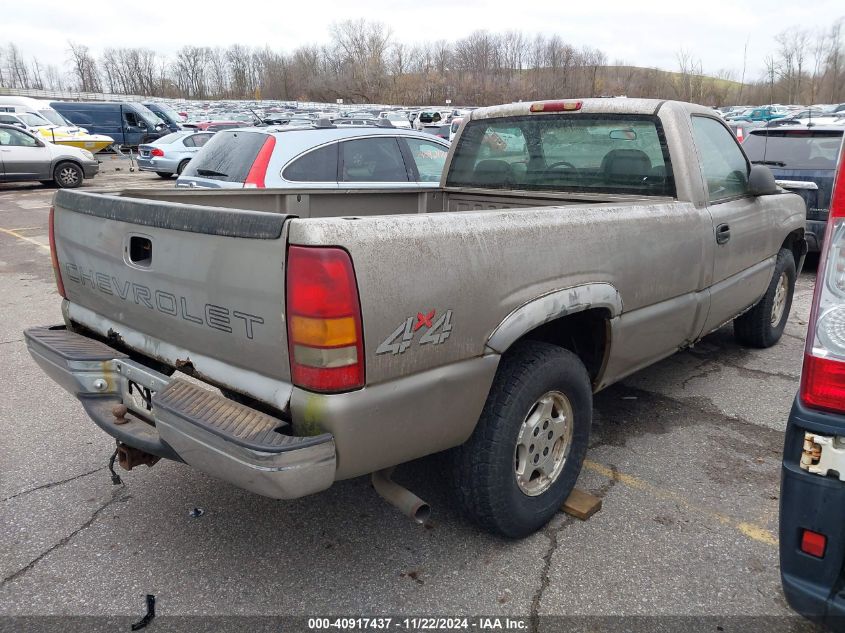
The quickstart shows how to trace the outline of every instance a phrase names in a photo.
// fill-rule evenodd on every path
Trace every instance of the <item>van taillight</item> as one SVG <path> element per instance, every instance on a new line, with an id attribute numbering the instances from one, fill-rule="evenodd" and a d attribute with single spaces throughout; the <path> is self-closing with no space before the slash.
<path id="1" fill-rule="evenodd" d="M 845 147 L 838 163 L 825 238 L 820 258 L 806 344 L 800 391 L 801 401 L 808 407 L 824 410 L 845 413 L 845 175 Z"/>
<path id="2" fill-rule="evenodd" d="M 59 266 L 54 233 L 54 219 L 55 211 L 53 206 L 51 206 L 49 214 L 49 227 L 48 231 L 52 265 L 57 286 L 58 293 L 64 298 L 67 299 Z"/>
<path id="3" fill-rule="evenodd" d="M 288 346 L 292 379 L 294 384 L 305 389 L 323 392 L 339 392 L 363 387 L 365 378 L 361 316 L 357 285 L 350 256 L 345 250 L 334 247 L 312 247 L 290 246 L 287 257 L 286 289 Z"/>
<path id="4" fill-rule="evenodd" d="M 269 134 L 257 154 L 244 183 L 244 188 L 264 188 L 267 169 L 276 143 L 275 137 Z"/>

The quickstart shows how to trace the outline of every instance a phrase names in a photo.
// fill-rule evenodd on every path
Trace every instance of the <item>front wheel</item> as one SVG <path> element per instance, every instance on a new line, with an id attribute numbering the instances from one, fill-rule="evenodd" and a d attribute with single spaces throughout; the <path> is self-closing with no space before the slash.
<path id="1" fill-rule="evenodd" d="M 54 181 L 59 188 L 75 188 L 81 185 L 83 180 L 83 171 L 76 163 L 64 162 L 56 166 L 53 173 Z"/>
<path id="2" fill-rule="evenodd" d="M 169 179 L 173 177 L 173 174 L 169 172 L 162 172 L 156 171 L 156 175 L 163 179 Z"/>
<path id="3" fill-rule="evenodd" d="M 776 259 L 775 268 L 772 278 L 765 294 L 754 307 L 734 320 L 734 333 L 737 341 L 746 346 L 758 348 L 767 348 L 776 344 L 781 338 L 790 312 L 796 280 L 796 267 L 793 253 L 787 249 L 781 249 Z"/>
<path id="4" fill-rule="evenodd" d="M 475 432 L 466 443 L 452 451 L 453 477 L 457 501 L 467 516 L 486 530 L 513 538 L 525 537 L 545 525 L 561 507 L 571 492 L 581 469 L 588 445 L 592 414 L 592 392 L 588 373 L 578 357 L 569 351 L 547 343 L 525 341 L 508 351 L 501 362 Z"/>

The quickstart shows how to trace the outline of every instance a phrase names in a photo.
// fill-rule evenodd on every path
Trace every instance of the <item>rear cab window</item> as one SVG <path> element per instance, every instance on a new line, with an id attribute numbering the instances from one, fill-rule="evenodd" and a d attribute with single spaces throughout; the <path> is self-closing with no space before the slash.
<path id="1" fill-rule="evenodd" d="M 245 131 L 223 131 L 216 134 L 190 162 L 183 172 L 183 176 L 204 178 L 228 182 L 244 182 L 260 150 L 268 136 L 262 133 Z"/>
<path id="2" fill-rule="evenodd" d="M 675 187 L 667 145 L 659 118 L 649 115 L 572 114 L 568 115 L 531 115 L 469 121 L 459 139 L 445 186 L 598 193 L 631 194 L 675 197 Z"/>

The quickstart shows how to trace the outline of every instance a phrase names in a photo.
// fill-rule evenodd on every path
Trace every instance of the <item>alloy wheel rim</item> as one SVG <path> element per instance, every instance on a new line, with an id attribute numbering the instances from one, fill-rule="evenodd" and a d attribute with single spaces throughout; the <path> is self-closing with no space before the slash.
<path id="1" fill-rule="evenodd" d="M 75 184 L 78 180 L 78 175 L 76 171 L 71 168 L 67 167 L 60 170 L 60 180 L 65 184 Z"/>
<path id="2" fill-rule="evenodd" d="M 777 326 L 782 318 L 784 313 L 788 291 L 788 278 L 785 272 L 780 276 L 774 298 L 770 322 L 772 326 Z"/>
<path id="3" fill-rule="evenodd" d="M 537 496 L 548 490 L 557 480 L 563 470 L 571 448 L 574 424 L 574 416 L 570 400 L 560 391 L 549 391 L 538 398 L 529 410 L 519 430 L 514 451 L 514 472 L 517 484 L 521 491 L 528 496 Z"/>

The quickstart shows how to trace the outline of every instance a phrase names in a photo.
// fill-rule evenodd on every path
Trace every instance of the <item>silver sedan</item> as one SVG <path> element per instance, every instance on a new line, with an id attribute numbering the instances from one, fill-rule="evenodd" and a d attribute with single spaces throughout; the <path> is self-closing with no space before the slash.
<path id="1" fill-rule="evenodd" d="M 209 132 L 200 132 L 193 130 L 185 130 L 166 135 L 149 144 L 143 144 L 139 146 L 138 166 L 140 170 L 155 172 L 160 178 L 170 178 L 174 175 L 180 175 L 191 159 L 199 150 L 215 133 Z"/>

